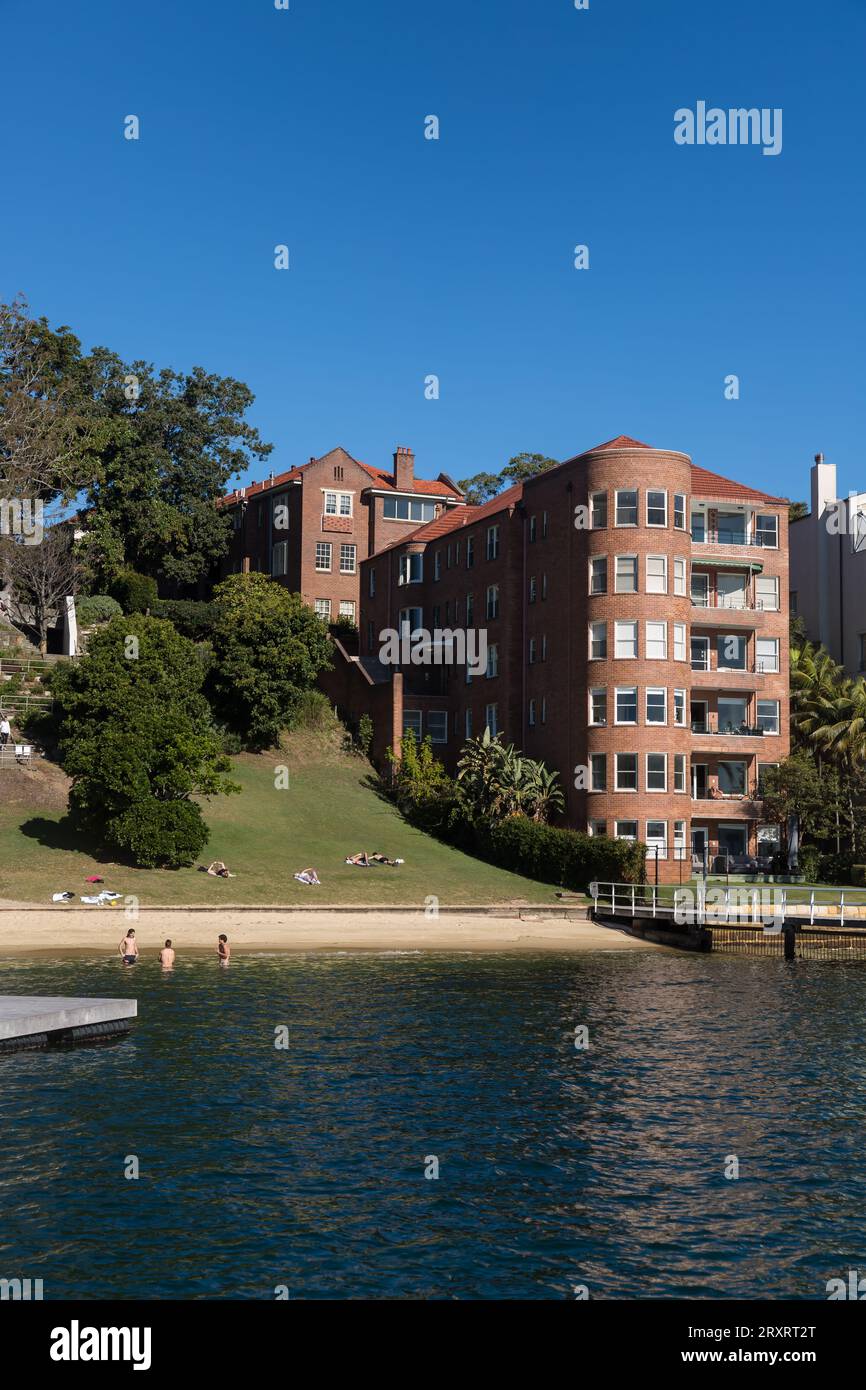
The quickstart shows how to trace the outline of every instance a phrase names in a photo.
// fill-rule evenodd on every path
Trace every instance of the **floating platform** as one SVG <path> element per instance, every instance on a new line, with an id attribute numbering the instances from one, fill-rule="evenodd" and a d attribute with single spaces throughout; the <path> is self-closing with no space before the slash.
<path id="1" fill-rule="evenodd" d="M 129 999 L 47 996 L 0 995 L 0 1052 L 109 1040 L 129 1032 L 137 1015 L 137 1001 Z"/>

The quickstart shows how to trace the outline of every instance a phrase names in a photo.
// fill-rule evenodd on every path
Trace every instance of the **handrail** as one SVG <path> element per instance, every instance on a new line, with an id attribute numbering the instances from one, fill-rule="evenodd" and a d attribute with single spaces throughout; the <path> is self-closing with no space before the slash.
<path id="1" fill-rule="evenodd" d="M 838 918 L 840 925 L 859 925 L 866 931 L 866 890 L 853 892 L 849 889 L 828 889 L 772 883 L 731 885 L 707 883 L 699 880 L 692 886 L 685 884 L 638 884 L 621 881 L 593 882 L 591 888 L 595 911 L 658 917 L 673 914 L 684 905 L 681 895 L 686 892 L 693 900 L 687 908 L 701 924 L 709 916 L 718 922 L 723 915 L 725 922 L 751 920 L 757 924 L 772 906 L 773 913 L 814 927 L 817 918 Z M 772 905 L 765 902 L 768 894 L 773 895 Z"/>

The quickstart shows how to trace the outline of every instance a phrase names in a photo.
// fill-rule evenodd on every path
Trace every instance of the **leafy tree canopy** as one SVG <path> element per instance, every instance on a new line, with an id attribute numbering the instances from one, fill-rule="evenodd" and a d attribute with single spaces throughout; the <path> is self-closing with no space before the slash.
<path id="1" fill-rule="evenodd" d="M 466 496 L 466 500 L 469 505 L 480 505 L 496 496 L 503 488 L 529 479 L 557 465 L 559 461 L 541 454 L 524 452 L 513 456 L 498 474 L 482 472 L 459 482 L 459 486 Z"/>
<path id="2" fill-rule="evenodd" d="M 216 616 L 210 636 L 215 660 L 209 681 L 212 699 L 224 722 L 254 748 L 273 746 L 295 717 L 301 695 L 313 685 L 320 670 L 330 666 L 330 644 L 326 626 L 300 597 L 262 573 L 234 574 L 214 589 Z"/>

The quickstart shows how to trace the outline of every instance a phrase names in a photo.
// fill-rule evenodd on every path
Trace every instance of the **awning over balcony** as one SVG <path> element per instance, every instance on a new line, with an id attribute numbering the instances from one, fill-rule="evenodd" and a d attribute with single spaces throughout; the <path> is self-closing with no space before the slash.
<path id="1" fill-rule="evenodd" d="M 692 566 L 705 566 L 713 568 L 734 569 L 742 569 L 756 574 L 764 569 L 761 561 L 730 559 L 726 556 L 710 558 L 696 556 L 693 551 L 691 557 Z"/>

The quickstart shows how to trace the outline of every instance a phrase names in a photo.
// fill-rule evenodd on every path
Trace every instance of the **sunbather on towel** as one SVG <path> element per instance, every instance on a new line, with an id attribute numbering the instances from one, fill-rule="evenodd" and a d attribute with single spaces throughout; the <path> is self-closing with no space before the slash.
<path id="1" fill-rule="evenodd" d="M 391 859 L 383 854 L 377 852 L 369 856 L 370 862 L 389 866 L 396 866 L 404 862 L 402 859 Z"/>
<path id="2" fill-rule="evenodd" d="M 370 867 L 370 861 L 366 852 L 361 852 L 352 856 L 348 856 L 345 860 L 346 864 L 357 866 Z"/>
<path id="3" fill-rule="evenodd" d="M 232 878 L 236 876 L 228 871 L 223 861 L 215 861 L 205 870 L 209 875 L 218 876 L 225 878 Z"/>
<path id="4" fill-rule="evenodd" d="M 295 879 L 307 885 L 320 885 L 320 880 L 314 867 L 309 867 L 293 875 Z"/>

